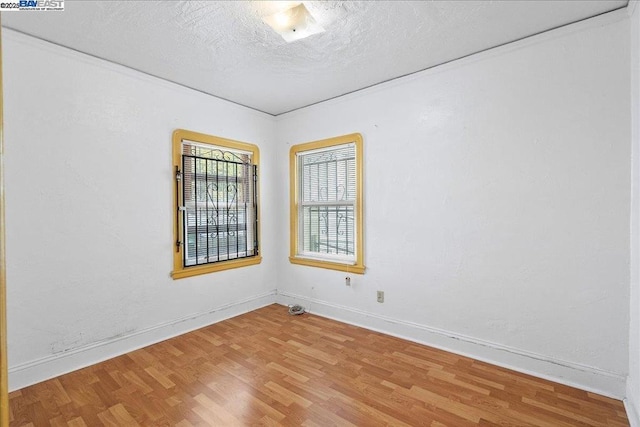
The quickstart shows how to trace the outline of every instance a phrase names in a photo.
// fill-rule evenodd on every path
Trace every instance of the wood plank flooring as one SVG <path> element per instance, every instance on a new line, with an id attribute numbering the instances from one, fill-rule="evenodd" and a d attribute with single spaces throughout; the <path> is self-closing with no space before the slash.
<path id="1" fill-rule="evenodd" d="M 306 426 L 517 426 L 629 426 L 622 402 L 463 357 L 313 315 L 289 316 L 286 307 L 272 305 L 57 378 L 10 393 L 10 426 L 221 426 L 225 425 Z"/>

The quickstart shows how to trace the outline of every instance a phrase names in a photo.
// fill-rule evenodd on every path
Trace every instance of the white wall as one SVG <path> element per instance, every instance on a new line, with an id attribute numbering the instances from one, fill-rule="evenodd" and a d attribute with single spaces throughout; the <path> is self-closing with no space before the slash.
<path id="1" fill-rule="evenodd" d="M 631 49 L 630 53 L 631 61 L 631 133 L 632 165 L 631 212 L 630 303 L 629 359 L 629 374 L 627 385 L 625 401 L 628 415 L 634 427 L 640 427 L 640 272 L 640 10 L 635 0 L 629 4 L 631 33 Z"/>
<path id="2" fill-rule="evenodd" d="M 275 285 L 274 199 L 269 185 L 262 185 L 263 261 L 261 265 L 175 281 L 171 279 L 174 210 L 172 206 L 174 186 L 171 156 L 171 137 L 174 129 L 183 128 L 257 144 L 261 151 L 261 180 L 274 182 L 274 122 L 272 117 L 100 60 L 4 29 L 3 33 L 5 117 L 8 293 L 10 389 L 14 389 L 114 355 L 273 302 Z"/>
<path id="3" fill-rule="evenodd" d="M 290 145 L 355 132 L 363 133 L 365 148 L 365 276 L 352 276 L 352 287 L 344 286 L 344 273 L 288 264 L 286 244 L 278 248 L 280 303 L 300 302 L 315 312 L 459 352 L 613 396 L 623 397 L 628 364 L 629 230 L 630 189 L 629 34 L 625 10 L 548 33 L 279 117 L 277 131 L 280 159 L 285 159 Z M 288 197 L 288 170 L 279 167 L 279 198 Z M 376 303 L 376 289 L 385 291 L 385 304 Z M 281 216 L 287 216 L 288 203 L 281 203 Z"/>

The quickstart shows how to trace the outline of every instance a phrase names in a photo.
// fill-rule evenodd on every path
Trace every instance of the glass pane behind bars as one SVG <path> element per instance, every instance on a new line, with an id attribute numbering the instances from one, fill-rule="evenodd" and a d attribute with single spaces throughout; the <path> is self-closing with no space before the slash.
<path id="1" fill-rule="evenodd" d="M 303 207 L 302 217 L 303 227 L 303 250 L 306 252 L 311 252 L 333 254 L 354 255 L 354 206 L 316 206 L 310 207 Z"/>
<path id="2" fill-rule="evenodd" d="M 185 145 L 183 157 L 183 204 L 185 208 L 183 219 L 185 240 L 184 265 L 191 266 L 257 255 L 256 195 L 254 177 L 257 168 L 249 162 L 248 155 L 232 153 L 205 147 Z"/>
<path id="3" fill-rule="evenodd" d="M 301 191 L 301 217 L 302 251 L 311 252 L 353 256 L 355 252 L 354 217 L 354 209 L 356 193 L 356 173 L 355 146 L 351 144 L 339 146 L 326 150 L 300 155 Z"/>

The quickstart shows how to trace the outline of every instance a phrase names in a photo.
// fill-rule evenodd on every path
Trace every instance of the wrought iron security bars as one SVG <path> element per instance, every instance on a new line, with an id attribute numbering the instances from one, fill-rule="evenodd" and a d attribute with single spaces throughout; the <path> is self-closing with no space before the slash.
<path id="1" fill-rule="evenodd" d="M 257 174 L 257 166 L 251 163 L 250 154 L 227 151 L 216 147 L 185 143 L 183 147 L 182 162 L 182 170 L 176 171 L 179 206 L 177 213 L 178 228 L 182 231 L 182 237 L 176 243 L 178 251 L 183 246 L 183 266 L 188 267 L 256 256 L 258 255 Z"/>

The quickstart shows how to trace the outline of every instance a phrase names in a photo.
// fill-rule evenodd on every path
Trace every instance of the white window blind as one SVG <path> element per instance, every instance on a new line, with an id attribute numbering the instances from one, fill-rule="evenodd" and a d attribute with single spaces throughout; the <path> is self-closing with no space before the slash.
<path id="1" fill-rule="evenodd" d="M 312 257 L 342 260 L 347 262 L 356 260 L 356 231 L 354 214 L 356 199 L 356 150 L 354 144 L 349 143 L 311 151 L 297 153 L 299 198 L 298 213 L 298 234 L 300 255 Z"/>

